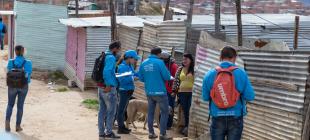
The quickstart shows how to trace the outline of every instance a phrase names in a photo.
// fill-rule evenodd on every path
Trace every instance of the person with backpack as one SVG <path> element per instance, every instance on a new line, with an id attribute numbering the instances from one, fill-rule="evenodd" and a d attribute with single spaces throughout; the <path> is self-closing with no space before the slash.
<path id="1" fill-rule="evenodd" d="M 10 131 L 11 131 L 10 123 L 14 105 L 17 97 L 17 103 L 16 132 L 19 132 L 23 130 L 21 126 L 21 125 L 23 114 L 24 103 L 27 95 L 32 72 L 32 62 L 24 57 L 24 47 L 18 44 L 15 48 L 15 53 L 16 55 L 15 59 L 11 59 L 8 61 L 7 70 L 7 74 L 8 96 L 8 101 L 6 113 L 5 130 L 9 132 Z"/>
<path id="2" fill-rule="evenodd" d="M 116 77 L 115 68 L 116 70 L 116 59 L 115 57 L 117 53 L 121 50 L 121 45 L 119 41 L 114 41 L 116 42 L 112 42 L 109 46 L 109 50 L 102 54 L 101 59 L 97 59 L 95 63 L 100 62 L 97 68 L 96 68 L 97 64 L 95 64 L 95 66 L 92 78 L 95 79 L 96 75 L 102 75 L 101 80 L 97 81 L 98 83 L 99 106 L 98 121 L 99 134 L 99 138 L 111 138 L 118 139 L 121 137 L 116 135 L 115 134 L 112 130 L 114 122 L 117 105 L 117 92 L 116 87 L 117 89 L 118 83 Z M 96 73 L 96 69 L 100 71 Z M 97 60 L 101 60 L 102 61 L 97 61 Z"/>
<path id="3" fill-rule="evenodd" d="M 4 48 L 4 39 L 6 32 L 7 34 L 7 29 L 5 24 L 3 22 L 2 17 L 0 17 L 0 31 L 1 29 L 0 39 L 1 43 L 0 41 L 1 45 L 0 43 L 1 47 L 1 50 L 5 49 Z"/>
<path id="4" fill-rule="evenodd" d="M 153 48 L 151 51 L 151 55 L 142 63 L 139 69 L 139 77 L 140 81 L 144 82 L 146 95 L 147 95 L 148 105 L 148 121 L 149 135 L 149 139 L 154 139 L 158 138 L 154 131 L 153 125 L 154 121 L 154 116 L 156 105 L 157 104 L 159 105 L 160 109 L 160 140 L 169 140 L 173 138 L 168 137 L 166 133 L 167 128 L 167 124 L 169 113 L 169 108 L 167 92 L 165 85 L 165 82 L 171 80 L 171 76 L 164 63 L 160 58 L 160 55 L 162 51 L 160 48 Z"/>
<path id="5" fill-rule="evenodd" d="M 211 140 L 240 140 L 242 136 L 243 126 L 243 118 L 246 114 L 246 102 L 254 100 L 255 94 L 252 86 L 245 70 L 241 68 L 238 68 L 235 64 L 237 56 L 237 52 L 234 48 L 227 46 L 221 50 L 220 58 L 221 62 L 219 66 L 207 72 L 205 76 L 203 81 L 202 92 L 202 100 L 209 102 L 209 106 L 210 116 L 212 117 L 212 121 L 210 129 L 211 135 Z"/>
<path id="6" fill-rule="evenodd" d="M 174 80 L 169 80 L 171 81 L 166 81 L 165 85 L 166 85 L 167 92 L 169 104 L 170 108 L 171 106 L 172 111 L 169 115 L 168 119 L 167 128 L 168 130 L 171 129 L 171 128 L 173 124 L 174 112 L 175 98 L 176 100 L 175 96 L 172 95 L 172 88 Z M 178 67 L 178 66 L 175 62 L 175 61 L 168 52 L 164 52 L 161 54 L 161 58 L 164 62 L 166 66 L 166 67 L 170 73 L 170 74 L 174 76 L 176 74 Z"/>
<path id="7" fill-rule="evenodd" d="M 134 79 L 137 75 L 133 67 L 140 58 L 140 56 L 138 56 L 137 52 L 133 50 L 129 50 L 125 52 L 122 63 L 118 65 L 118 73 L 121 74 L 125 73 L 130 72 L 133 74 L 131 75 L 120 77 L 118 78 L 119 84 L 119 94 L 120 98 L 117 115 L 118 127 L 118 134 L 128 134 L 132 131 L 130 129 L 126 128 L 124 123 L 125 111 L 127 110 L 127 106 L 129 102 L 129 101 L 133 94 L 135 89 L 134 80 Z"/>
<path id="8" fill-rule="evenodd" d="M 175 75 L 175 82 L 174 80 L 172 91 L 173 89 L 173 96 L 177 95 L 179 100 L 179 102 L 183 110 L 184 120 L 185 118 L 185 124 L 184 128 L 181 129 L 181 134 L 182 134 L 187 137 L 188 135 L 189 116 L 190 112 L 191 105 L 192 99 L 192 92 L 194 84 L 194 66 L 195 64 L 193 56 L 190 54 L 185 54 L 184 53 L 183 58 L 182 66 L 178 68 L 177 72 Z"/>

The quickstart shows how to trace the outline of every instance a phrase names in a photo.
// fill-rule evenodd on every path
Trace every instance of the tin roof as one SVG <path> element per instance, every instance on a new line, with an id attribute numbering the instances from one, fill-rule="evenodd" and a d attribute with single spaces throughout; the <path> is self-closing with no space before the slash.
<path id="1" fill-rule="evenodd" d="M 0 15 L 14 15 L 15 14 L 14 11 L 0 11 Z"/>
<path id="2" fill-rule="evenodd" d="M 110 27 L 111 23 L 110 17 L 109 16 L 107 17 L 101 17 L 83 18 L 73 18 L 63 19 L 59 19 L 59 22 L 67 26 L 70 26 L 75 28 L 82 27 Z M 143 27 L 145 20 L 141 18 L 134 16 L 117 16 L 117 23 L 120 24 L 130 27 Z"/>

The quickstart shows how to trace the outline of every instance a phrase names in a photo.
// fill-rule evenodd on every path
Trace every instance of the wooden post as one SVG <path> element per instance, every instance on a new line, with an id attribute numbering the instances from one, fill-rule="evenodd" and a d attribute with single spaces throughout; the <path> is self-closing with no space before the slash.
<path id="1" fill-rule="evenodd" d="M 193 10 L 194 0 L 190 0 L 190 6 L 187 14 L 186 27 L 186 34 L 185 47 L 184 51 L 186 52 L 191 48 L 187 48 L 189 47 L 189 39 L 191 36 L 191 30 L 192 24 L 191 26 L 192 22 Z"/>
<path id="2" fill-rule="evenodd" d="M 221 8 L 220 9 L 221 4 L 221 0 L 215 0 L 215 11 L 214 9 L 215 13 L 215 32 L 218 33 L 220 32 L 220 22 Z"/>
<path id="3" fill-rule="evenodd" d="M 241 17 L 242 19 L 241 14 L 241 0 L 236 0 L 236 8 L 237 18 L 238 32 L 238 46 L 242 46 L 242 21 Z"/>
<path id="4" fill-rule="evenodd" d="M 298 38 L 299 34 L 298 36 L 299 32 L 299 16 L 295 16 L 295 24 L 294 39 L 294 50 L 297 50 L 298 48 Z"/>
<path id="5" fill-rule="evenodd" d="M 115 41 L 117 38 L 116 20 L 116 16 L 115 9 L 114 0 L 111 0 L 109 1 L 110 5 L 109 3 L 110 7 L 111 23 L 111 41 Z"/>
<path id="6" fill-rule="evenodd" d="M 170 19 L 168 19 L 169 16 L 168 15 L 170 11 L 170 0 L 167 0 L 165 9 L 164 18 L 163 20 L 165 21 Z"/>
<path id="7" fill-rule="evenodd" d="M 79 17 L 79 0 L 75 0 L 75 11 L 76 17 Z"/>
<path id="8" fill-rule="evenodd" d="M 136 11 L 135 9 L 135 15 L 139 14 L 140 12 L 140 3 L 141 1 L 140 0 L 136 0 L 136 9 L 135 7 Z"/>

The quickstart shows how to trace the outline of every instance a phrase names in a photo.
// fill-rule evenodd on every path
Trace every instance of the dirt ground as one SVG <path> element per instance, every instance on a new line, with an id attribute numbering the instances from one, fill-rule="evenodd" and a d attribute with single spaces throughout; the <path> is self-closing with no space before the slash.
<path id="1" fill-rule="evenodd" d="M 32 80 L 28 94 L 25 102 L 24 115 L 22 125 L 24 131 L 20 133 L 13 132 L 11 133 L 5 133 L 4 128 L 5 115 L 7 100 L 7 90 L 5 76 L 6 61 L 2 59 L 4 54 L 1 51 L 0 64 L 0 140 L 98 140 L 97 119 L 97 111 L 85 108 L 81 103 L 84 99 L 92 99 L 96 98 L 96 91 L 94 90 L 82 92 L 77 89 L 71 89 L 66 92 L 53 92 L 48 85 L 42 81 Z M 143 122 L 136 123 L 139 129 L 133 131 L 131 135 L 122 135 L 122 140 L 146 140 L 148 136 L 148 131 L 143 129 Z M 13 131 L 15 128 L 16 105 L 12 116 L 11 125 Z M 185 139 L 174 133 L 176 132 L 172 130 L 167 133 L 175 138 L 173 139 Z M 158 134 L 158 130 L 156 129 Z"/>

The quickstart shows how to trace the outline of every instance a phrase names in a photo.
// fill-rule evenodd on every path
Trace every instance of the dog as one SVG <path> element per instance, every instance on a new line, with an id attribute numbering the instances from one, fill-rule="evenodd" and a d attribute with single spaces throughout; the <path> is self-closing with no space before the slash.
<path id="1" fill-rule="evenodd" d="M 145 117 L 144 125 L 143 129 L 146 129 L 147 118 L 148 108 L 148 102 L 143 100 L 135 99 L 131 100 L 130 100 L 128 105 L 127 108 L 127 115 L 128 117 L 126 121 L 126 125 L 129 129 L 129 123 L 131 123 L 136 130 L 137 128 L 134 123 L 136 116 L 138 112 L 142 113 Z M 154 117 L 155 120 L 158 128 L 160 128 L 160 109 L 159 105 L 156 105 L 156 107 Z M 170 106 L 169 107 L 169 114 L 171 114 L 172 110 Z"/>

